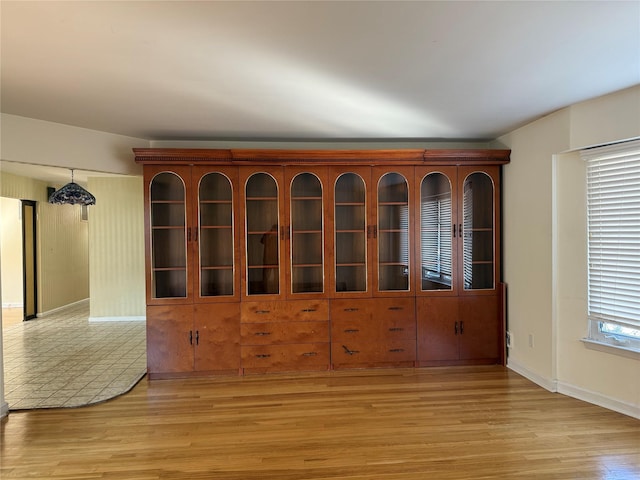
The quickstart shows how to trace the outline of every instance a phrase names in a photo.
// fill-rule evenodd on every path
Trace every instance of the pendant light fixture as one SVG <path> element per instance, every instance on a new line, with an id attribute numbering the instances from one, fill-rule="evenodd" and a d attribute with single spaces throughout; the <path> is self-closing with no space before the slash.
<path id="1" fill-rule="evenodd" d="M 71 182 L 62 187 L 51 194 L 48 201 L 53 204 L 69 204 L 92 205 L 96 205 L 96 199 L 91 193 L 73 181 L 73 169 L 71 169 Z"/>

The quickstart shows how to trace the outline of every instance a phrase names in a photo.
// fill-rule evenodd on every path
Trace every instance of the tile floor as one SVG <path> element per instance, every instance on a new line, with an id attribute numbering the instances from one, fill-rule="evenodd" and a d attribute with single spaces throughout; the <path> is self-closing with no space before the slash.
<path id="1" fill-rule="evenodd" d="M 127 392 L 143 377 L 146 371 L 146 342 L 145 321 L 126 321 L 88 322 L 89 308 L 87 301 L 40 318 L 15 324 L 3 329 L 4 370 L 5 398 L 11 410 L 80 406 L 103 401 Z"/>

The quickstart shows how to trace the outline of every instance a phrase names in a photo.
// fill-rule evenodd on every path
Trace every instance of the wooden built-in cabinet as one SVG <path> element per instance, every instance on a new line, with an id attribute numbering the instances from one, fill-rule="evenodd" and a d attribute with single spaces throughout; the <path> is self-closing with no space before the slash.
<path id="1" fill-rule="evenodd" d="M 144 149 L 134 149 L 137 162 L 144 164 L 147 306 L 148 371 L 152 378 L 171 376 L 393 366 L 421 366 L 470 363 L 499 363 L 504 361 L 502 302 L 500 275 L 500 165 L 509 162 L 508 150 L 393 150 L 347 151 Z"/>

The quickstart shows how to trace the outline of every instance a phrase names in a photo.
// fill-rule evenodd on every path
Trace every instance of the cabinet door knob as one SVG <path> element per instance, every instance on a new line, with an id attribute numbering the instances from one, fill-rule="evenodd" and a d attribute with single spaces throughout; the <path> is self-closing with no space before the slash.
<path id="1" fill-rule="evenodd" d="M 454 332 L 456 336 L 458 333 L 458 323 L 457 320 L 454 324 Z"/>
<path id="2" fill-rule="evenodd" d="M 190 345 L 193 345 L 193 333 L 191 329 L 189 332 L 189 341 Z"/>
<path id="3" fill-rule="evenodd" d="M 388 307 L 388 310 L 395 311 L 399 311 L 404 309 L 403 307 L 395 306 L 391 306 L 393 307 Z"/>
<path id="4" fill-rule="evenodd" d="M 345 329 L 344 332 L 347 333 L 356 333 L 360 331 L 357 329 Z"/>
<path id="5" fill-rule="evenodd" d="M 304 356 L 317 356 L 317 352 L 308 352 L 301 354 Z"/>
<path id="6" fill-rule="evenodd" d="M 389 352 L 394 353 L 399 353 L 404 352 L 404 349 L 398 348 L 396 349 L 390 349 Z"/>
<path id="7" fill-rule="evenodd" d="M 314 312 L 318 310 L 314 308 L 308 308 L 306 309 L 302 309 L 302 312 L 306 313 L 310 312 Z"/>
<path id="8" fill-rule="evenodd" d="M 400 327 L 393 327 L 388 329 L 390 330 L 388 331 L 393 332 L 404 331 L 404 328 Z"/>
<path id="9" fill-rule="evenodd" d="M 270 310 L 256 310 L 256 314 L 266 314 L 270 313 Z"/>
<path id="10" fill-rule="evenodd" d="M 254 356 L 257 358 L 268 358 L 272 355 L 268 354 L 258 354 Z"/>
<path id="11" fill-rule="evenodd" d="M 464 330 L 464 322 L 462 321 L 460 321 L 460 334 L 463 334 Z"/>
<path id="12" fill-rule="evenodd" d="M 360 310 L 357 308 L 345 308 L 344 311 L 347 312 L 354 312 Z"/>
<path id="13" fill-rule="evenodd" d="M 266 336 L 271 335 L 271 332 L 257 332 L 253 334 L 256 336 Z"/>

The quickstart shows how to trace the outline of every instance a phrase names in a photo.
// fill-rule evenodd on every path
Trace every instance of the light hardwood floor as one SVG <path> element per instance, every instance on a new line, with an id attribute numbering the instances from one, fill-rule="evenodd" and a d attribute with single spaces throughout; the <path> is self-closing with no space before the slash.
<path id="1" fill-rule="evenodd" d="M 637 480 L 640 476 L 640 421 L 558 394 L 552 394 L 501 366 L 492 367 L 341 371 L 305 374 L 152 381 L 143 380 L 130 393 L 105 403 L 76 409 L 42 410 L 11 413 L 2 423 L 0 478 L 95 479 L 157 479 L 304 480 L 319 479 L 363 480 L 564 479 Z"/>

